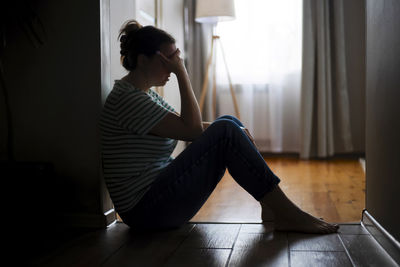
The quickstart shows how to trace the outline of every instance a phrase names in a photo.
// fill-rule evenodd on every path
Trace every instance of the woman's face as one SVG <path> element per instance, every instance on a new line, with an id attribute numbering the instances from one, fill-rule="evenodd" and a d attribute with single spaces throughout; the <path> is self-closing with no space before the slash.
<path id="1" fill-rule="evenodd" d="M 165 66 L 157 56 L 153 56 L 149 58 L 148 71 L 147 70 L 148 76 L 148 80 L 152 86 L 163 86 L 169 81 L 170 73 L 171 73 Z M 169 58 L 175 53 L 177 49 L 175 44 L 167 43 L 165 43 L 160 46 L 160 52 L 164 55 Z"/>

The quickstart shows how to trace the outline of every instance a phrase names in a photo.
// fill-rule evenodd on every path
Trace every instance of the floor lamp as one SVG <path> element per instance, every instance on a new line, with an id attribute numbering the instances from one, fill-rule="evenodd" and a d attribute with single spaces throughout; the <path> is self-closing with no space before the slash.
<path id="1" fill-rule="evenodd" d="M 233 87 L 222 44 L 219 36 L 213 34 L 211 41 L 211 47 L 210 54 L 207 60 L 206 73 L 203 82 L 199 106 L 200 106 L 200 111 L 202 112 L 206 95 L 208 90 L 209 74 L 210 67 L 212 67 L 212 75 L 213 79 L 212 83 L 213 105 L 213 109 L 214 117 L 216 117 L 216 59 L 217 45 L 219 44 L 222 53 L 223 61 L 228 78 L 229 87 L 235 111 L 235 116 L 240 120 L 240 115 L 235 93 Z M 213 24 L 213 33 L 217 23 L 222 21 L 233 20 L 235 17 L 234 0 L 197 0 L 196 9 L 196 14 L 195 18 L 196 22 Z"/>

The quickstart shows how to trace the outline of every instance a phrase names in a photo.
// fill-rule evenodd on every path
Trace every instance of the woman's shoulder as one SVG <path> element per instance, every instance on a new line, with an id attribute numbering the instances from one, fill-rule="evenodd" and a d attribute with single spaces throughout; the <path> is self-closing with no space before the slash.
<path id="1" fill-rule="evenodd" d="M 112 93 L 121 96 L 119 97 L 124 97 L 128 95 L 132 96 L 133 95 L 145 97 L 147 96 L 148 98 L 148 94 L 145 92 L 133 86 L 133 85 L 126 81 L 122 80 L 115 80 L 114 85 L 112 91 Z"/>
<path id="2" fill-rule="evenodd" d="M 141 91 L 136 88 L 130 83 L 122 79 L 116 79 L 118 80 L 114 80 L 114 84 L 113 89 L 121 91 L 130 91 L 134 92 L 139 91 Z"/>

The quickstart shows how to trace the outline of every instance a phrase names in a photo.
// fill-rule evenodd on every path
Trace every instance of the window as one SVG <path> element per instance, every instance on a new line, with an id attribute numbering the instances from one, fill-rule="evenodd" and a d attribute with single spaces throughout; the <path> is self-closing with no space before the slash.
<path id="1" fill-rule="evenodd" d="M 301 70 L 302 5 L 302 0 L 235 0 L 236 15 L 236 19 L 232 21 L 218 23 L 216 29 L 216 33 L 220 36 L 228 63 L 233 82 L 244 84 L 253 83 L 257 84 L 264 83 L 270 83 L 271 80 L 282 79 L 287 75 Z M 224 76 L 225 71 L 220 51 L 218 51 L 217 66 L 217 72 L 221 74 L 219 79 L 221 83 L 225 83 Z"/>

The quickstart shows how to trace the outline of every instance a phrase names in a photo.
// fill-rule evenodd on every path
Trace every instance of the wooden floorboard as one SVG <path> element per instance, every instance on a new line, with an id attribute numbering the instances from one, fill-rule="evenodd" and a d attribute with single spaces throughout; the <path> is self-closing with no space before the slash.
<path id="1" fill-rule="evenodd" d="M 289 232 L 277 232 L 273 230 L 272 224 L 187 224 L 178 229 L 166 231 L 143 231 L 139 229 L 133 230 L 122 223 L 117 223 L 104 230 L 92 231 L 66 244 L 60 249 L 43 258 L 28 265 L 32 266 L 208 266 L 302 266 L 397 266 L 390 257 L 365 229 L 359 224 L 342 224 L 339 233 L 325 235 L 305 234 Z"/>
<path id="2" fill-rule="evenodd" d="M 229 262 L 229 266 L 288 266 L 289 261 L 288 252 L 288 243 L 286 233 L 281 232 L 259 233 L 251 233 L 241 232 L 238 237 Z"/>
<path id="3" fill-rule="evenodd" d="M 315 234 L 290 233 L 288 234 L 289 247 L 291 251 L 345 251 L 336 233 L 323 235 Z"/>
<path id="4" fill-rule="evenodd" d="M 34 265 L 45 266 L 99 266 L 109 257 L 123 246 L 130 238 L 130 228 L 123 223 L 110 227 L 106 230 L 95 231 L 91 231 L 84 235 L 82 235 L 75 239 L 68 242 L 57 250 L 36 261 Z"/>
<path id="5" fill-rule="evenodd" d="M 232 249 L 234 243 L 238 234 L 241 224 L 197 224 L 194 228 L 192 232 L 186 240 L 182 243 L 181 247 L 186 248 L 205 248 Z"/>
<path id="6" fill-rule="evenodd" d="M 166 263 L 167 261 L 174 253 L 182 243 L 189 235 L 195 226 L 192 224 L 188 224 L 176 230 L 174 230 L 159 232 L 141 232 L 140 230 L 130 233 L 128 242 L 105 261 L 103 265 L 108 266 L 160 266 Z"/>
<path id="7" fill-rule="evenodd" d="M 219 249 L 221 248 L 216 249 L 198 248 L 181 248 L 166 262 L 165 266 L 173 267 L 178 266 L 186 267 L 189 266 L 194 267 L 215 266 L 222 267 L 226 266 L 226 263 L 231 252 L 231 249 Z"/>
<path id="8" fill-rule="evenodd" d="M 291 267 L 298 267 L 321 266 L 333 266 L 342 267 L 353 266 L 350 260 L 347 256 L 345 252 L 339 251 L 290 251 L 291 263 Z"/>

